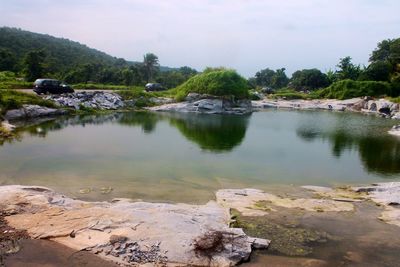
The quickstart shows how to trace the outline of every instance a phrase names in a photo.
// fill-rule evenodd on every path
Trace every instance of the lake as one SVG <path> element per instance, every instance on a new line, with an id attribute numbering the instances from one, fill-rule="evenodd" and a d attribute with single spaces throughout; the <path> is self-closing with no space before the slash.
<path id="1" fill-rule="evenodd" d="M 360 184 L 400 180 L 400 139 L 386 133 L 397 121 L 359 114 L 322 111 L 302 111 L 269 110 L 246 116 L 152 113 L 142 112 L 116 113 L 68 117 L 63 117 L 25 125 L 17 131 L 17 139 L 11 142 L 4 142 L 0 147 L 0 184 L 18 184 L 47 186 L 70 196 L 90 200 L 109 200 L 116 197 L 123 197 L 153 201 L 204 203 L 213 198 L 216 190 L 222 188 L 238 188 L 249 187 L 275 191 L 295 185 L 329 185 Z"/>

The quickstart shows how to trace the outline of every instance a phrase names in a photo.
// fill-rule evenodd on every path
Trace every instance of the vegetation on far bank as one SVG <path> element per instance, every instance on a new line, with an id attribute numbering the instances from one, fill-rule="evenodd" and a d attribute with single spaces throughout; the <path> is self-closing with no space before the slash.
<path id="1" fill-rule="evenodd" d="M 396 99 L 400 94 L 400 38 L 384 40 L 378 43 L 376 49 L 372 52 L 367 66 L 361 66 L 353 63 L 350 56 L 346 56 L 340 59 L 335 70 L 323 72 L 316 68 L 297 70 L 289 78 L 285 72 L 285 67 L 274 70 L 266 68 L 259 71 L 247 81 L 233 70 L 206 68 L 201 74 L 192 68 L 186 66 L 179 68 L 162 67 L 157 56 L 151 53 L 144 54 L 142 62 L 127 61 L 121 58 L 116 58 L 99 51 L 69 40 L 7 27 L 0 27 L 0 89 L 17 89 L 32 88 L 32 81 L 38 78 L 49 77 L 59 79 L 71 84 L 76 89 L 117 90 L 125 97 L 129 99 L 135 98 L 146 99 L 156 96 L 167 96 L 181 100 L 190 92 L 218 95 L 218 96 L 231 95 L 240 98 L 253 96 L 248 94 L 248 88 L 268 94 L 274 98 L 297 99 L 332 98 L 342 99 L 361 96 L 390 97 Z M 148 93 L 143 91 L 144 85 L 149 82 L 155 82 L 160 83 L 169 90 L 165 92 L 156 92 Z M 142 101 L 144 106 L 146 101 Z"/>

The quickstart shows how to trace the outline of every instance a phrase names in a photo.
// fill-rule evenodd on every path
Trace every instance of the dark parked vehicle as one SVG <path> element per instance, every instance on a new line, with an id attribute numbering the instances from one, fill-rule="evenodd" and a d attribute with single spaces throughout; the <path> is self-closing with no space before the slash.
<path id="1" fill-rule="evenodd" d="M 160 84 L 158 83 L 148 83 L 145 85 L 145 89 L 147 92 L 152 91 L 162 91 L 167 89 Z"/>
<path id="2" fill-rule="evenodd" d="M 70 86 L 65 84 L 61 83 L 61 81 L 53 79 L 38 79 L 34 82 L 34 86 L 33 91 L 40 95 L 41 94 L 51 93 L 52 94 L 73 93 L 74 91 Z"/>

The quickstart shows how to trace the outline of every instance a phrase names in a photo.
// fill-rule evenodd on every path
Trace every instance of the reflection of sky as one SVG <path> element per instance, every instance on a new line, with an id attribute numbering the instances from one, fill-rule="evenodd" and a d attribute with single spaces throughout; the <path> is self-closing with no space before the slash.
<path id="1" fill-rule="evenodd" d="M 72 39 L 115 56 L 133 60 L 141 60 L 144 53 L 153 52 L 159 56 L 162 65 L 177 66 L 189 65 L 200 70 L 207 66 L 219 66 L 223 65 L 235 68 L 248 77 L 264 67 L 277 68 L 286 67 L 290 73 L 298 69 L 316 67 L 324 70 L 334 68 L 340 58 L 351 55 L 356 63 L 367 64 L 369 54 L 376 47 L 376 43 L 384 39 L 398 37 L 400 24 L 400 1 L 396 0 L 375 1 L 371 0 L 342 0 L 334 1 L 312 0 L 265 1 L 225 0 L 214 1 L 178 0 L 160 1 L 150 0 L 90 0 L 86 1 L 70 0 L 66 1 L 44 0 L 0 0 L 0 25 L 19 27 L 28 30 Z"/>

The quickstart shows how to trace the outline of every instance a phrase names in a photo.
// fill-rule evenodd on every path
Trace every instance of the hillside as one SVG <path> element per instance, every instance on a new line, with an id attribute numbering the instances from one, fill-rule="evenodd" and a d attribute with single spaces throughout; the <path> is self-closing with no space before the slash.
<path id="1" fill-rule="evenodd" d="M 0 71 L 10 71 L 15 73 L 20 77 L 24 76 L 27 81 L 32 81 L 40 77 L 51 77 L 61 79 L 71 83 L 84 83 L 91 82 L 111 84 L 141 85 L 147 82 L 145 71 L 139 62 L 131 61 L 127 61 L 121 58 L 117 58 L 95 49 L 90 48 L 83 44 L 63 38 L 59 38 L 44 34 L 35 33 L 16 28 L 4 27 L 0 27 Z M 160 75 L 152 78 L 165 80 L 169 77 L 169 73 L 179 72 L 180 69 L 163 66 L 159 66 Z"/>
<path id="2" fill-rule="evenodd" d="M 19 29 L 6 27 L 0 27 L 0 49 L 6 49 L 14 55 L 19 62 L 27 53 L 33 50 L 44 50 L 46 54 L 47 63 L 51 69 L 58 71 L 64 71 L 83 63 L 112 65 L 117 62 L 117 58 L 111 56 L 103 52 L 90 48 L 85 45 L 67 39 L 54 37 L 49 35 L 30 32 Z"/>

